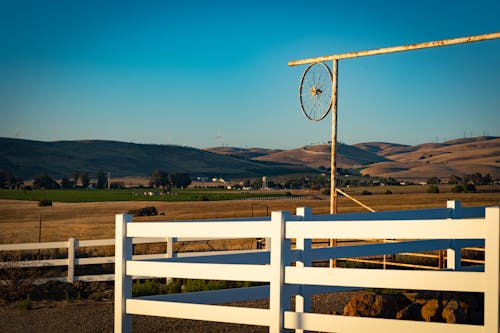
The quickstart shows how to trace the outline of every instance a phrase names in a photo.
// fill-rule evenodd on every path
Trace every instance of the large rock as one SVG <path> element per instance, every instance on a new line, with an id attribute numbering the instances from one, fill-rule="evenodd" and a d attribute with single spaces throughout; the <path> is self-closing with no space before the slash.
<path id="1" fill-rule="evenodd" d="M 454 299 L 450 299 L 446 304 L 442 312 L 442 318 L 448 323 L 468 323 L 469 321 L 466 315 L 467 313 L 467 306 L 464 302 L 460 302 Z"/>
<path id="2" fill-rule="evenodd" d="M 344 315 L 352 316 L 399 319 L 420 321 L 439 322 L 482 325 L 484 321 L 484 298 L 483 294 L 463 293 L 439 292 L 423 292 L 421 293 L 391 294 L 378 294 L 374 293 L 358 294 L 354 296 L 346 305 L 344 309 Z"/>
<path id="3" fill-rule="evenodd" d="M 405 297 L 401 295 L 383 294 L 367 293 L 365 294 L 360 294 L 356 295 L 348 302 L 344 308 L 344 315 L 351 316 L 367 317 L 386 318 L 394 318 L 399 309 L 399 300 Z"/>
<path id="4" fill-rule="evenodd" d="M 426 321 L 430 322 L 431 321 L 440 321 L 441 313 L 442 309 L 441 302 L 437 299 L 429 299 L 422 305 L 421 312 L 422 318 Z"/>

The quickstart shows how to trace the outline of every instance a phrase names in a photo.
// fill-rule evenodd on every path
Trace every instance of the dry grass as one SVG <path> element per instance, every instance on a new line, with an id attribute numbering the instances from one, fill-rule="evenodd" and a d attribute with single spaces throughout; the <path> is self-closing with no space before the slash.
<path id="1" fill-rule="evenodd" d="M 114 238 L 114 215 L 126 212 L 131 209 L 154 205 L 163 216 L 134 218 L 138 221 L 149 220 L 180 220 L 214 218 L 245 217 L 252 216 L 252 209 L 255 216 L 265 216 L 267 211 L 283 210 L 294 212 L 296 208 L 306 206 L 312 208 L 315 214 L 329 213 L 329 200 L 310 199 L 299 201 L 278 200 L 256 201 L 225 201 L 203 202 L 108 202 L 86 203 L 63 203 L 55 202 L 52 207 L 38 207 L 37 202 L 8 200 L 0 200 L 0 244 L 30 242 L 38 242 L 40 216 L 42 220 L 42 227 L 41 238 L 42 242 L 67 240 L 70 236 L 79 239 L 95 239 Z M 441 193 L 437 194 L 413 193 L 406 187 L 394 187 L 392 195 L 372 195 L 364 196 L 358 195 L 358 189 L 347 191 L 377 211 L 388 210 L 433 208 L 445 207 L 447 199 L 461 200 L 463 206 L 493 206 L 500 205 L 500 193 L 471 193 L 463 194 Z M 345 198 L 340 198 L 339 207 L 340 212 L 364 211 L 363 209 Z M 384 192 L 388 187 L 369 189 L 375 194 Z"/>

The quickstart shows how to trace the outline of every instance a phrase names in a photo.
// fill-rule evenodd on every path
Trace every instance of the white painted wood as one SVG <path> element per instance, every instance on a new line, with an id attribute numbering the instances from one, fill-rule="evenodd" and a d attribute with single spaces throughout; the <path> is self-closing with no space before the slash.
<path id="1" fill-rule="evenodd" d="M 454 324 L 412 321 L 406 320 L 354 317 L 331 315 L 308 313 L 285 312 L 285 328 L 292 329 L 299 327 L 313 331 L 344 333 L 391 332 L 418 333 L 479 333 L 490 332 L 485 330 L 483 326 L 475 325 Z"/>
<path id="2" fill-rule="evenodd" d="M 243 288 L 236 288 L 216 290 L 173 294 L 168 294 L 148 296 L 138 297 L 138 299 L 162 301 L 186 303 L 209 304 L 221 304 L 235 302 L 263 299 L 269 299 L 269 285 L 262 285 L 264 286 L 259 286 Z"/>
<path id="3" fill-rule="evenodd" d="M 4 244 L 0 245 L 0 251 L 12 251 L 29 250 L 46 249 L 63 248 L 67 248 L 68 244 L 66 240 L 61 242 L 57 242 L 35 243 L 28 243 L 8 244 Z"/>
<path id="4" fill-rule="evenodd" d="M 161 278 L 169 277 L 193 279 L 223 280 L 234 281 L 245 281 L 268 282 L 271 280 L 271 267 L 268 265 L 249 265 L 227 264 L 186 263 L 173 262 L 151 261 L 127 261 L 127 266 L 126 275 L 140 275 Z"/>
<path id="5" fill-rule="evenodd" d="M 127 314 L 145 315 L 199 320 L 256 325 L 267 326 L 273 321 L 269 309 L 249 308 L 215 305 L 208 305 L 184 303 L 154 301 L 135 299 L 127 299 Z"/>
<path id="6" fill-rule="evenodd" d="M 285 240 L 285 227 L 286 219 L 291 215 L 287 212 L 281 211 L 271 212 L 271 223 L 272 227 L 271 240 L 271 253 L 270 262 L 271 266 L 270 289 L 270 310 L 272 318 L 269 329 L 271 333 L 283 332 L 283 324 L 284 312 L 291 301 L 285 297 L 284 278 L 284 270 L 286 265 L 289 265 L 286 260 L 286 253 L 290 248 L 290 242 Z"/>
<path id="7" fill-rule="evenodd" d="M 486 210 L 486 216 L 487 232 L 485 248 L 485 268 L 486 282 L 484 296 L 485 297 L 484 304 L 484 323 L 486 332 L 500 332 L 499 318 L 500 312 L 499 306 L 500 296 L 500 261 L 500 207 L 488 207 Z"/>
<path id="8" fill-rule="evenodd" d="M 270 236 L 270 222 L 251 221 L 251 222 L 162 222 L 151 222 L 133 223 L 128 226 L 127 231 L 127 237 L 176 237 L 180 236 L 187 237 L 207 237 L 216 237 L 233 239 L 236 238 L 251 238 L 266 237 Z"/>
<path id="9" fill-rule="evenodd" d="M 296 284 L 325 285 L 332 285 L 353 287 L 403 289 L 437 290 L 450 291 L 483 292 L 485 284 L 485 277 L 483 273 L 471 272 L 445 271 L 421 271 L 399 270 L 359 269 L 312 267 L 298 268 L 300 267 L 285 267 L 285 283 Z"/>
<path id="10" fill-rule="evenodd" d="M 67 282 L 72 283 L 74 282 L 75 264 L 75 239 L 73 238 L 69 238 L 68 241 L 68 254 L 67 263 L 68 267 L 67 272 Z"/>
<path id="11" fill-rule="evenodd" d="M 367 256 L 372 256 L 388 254 L 393 254 L 407 252 L 417 252 L 443 249 L 449 246 L 450 240 L 419 240 L 417 241 L 409 241 L 388 243 L 370 244 L 355 245 L 351 246 L 334 247 L 316 248 L 311 250 L 312 256 L 314 260 L 327 260 L 331 258 L 347 258 Z"/>
<path id="12" fill-rule="evenodd" d="M 315 221 L 306 223 L 294 222 L 287 223 L 287 227 L 286 238 L 295 238 L 299 237 L 310 238 L 332 238 L 363 239 L 431 239 L 462 238 L 466 239 L 475 238 L 485 238 L 485 224 L 483 219 L 470 219 L 468 220 L 453 220 L 436 222 L 436 220 L 426 220 L 396 221 L 392 220 L 380 221 L 338 221 L 334 222 L 322 221 Z"/>
<path id="13" fill-rule="evenodd" d="M 296 238 L 296 249 L 300 251 L 300 260 L 296 260 L 296 267 L 308 267 L 312 266 L 312 254 L 311 250 L 312 246 L 312 239 L 305 239 L 302 237 L 298 237 L 300 238 Z M 295 296 L 295 312 L 310 312 L 312 309 L 312 295 L 309 288 L 301 284 L 299 287 L 298 293 Z M 296 215 L 302 217 L 303 221 L 310 221 L 312 214 L 312 209 L 307 207 L 300 207 L 296 209 Z M 298 333 L 302 333 L 305 331 L 301 329 L 296 329 L 295 332 Z"/>
<path id="14" fill-rule="evenodd" d="M 243 250 L 241 251 L 221 251 L 189 253 L 178 253 L 177 258 L 163 258 L 163 260 L 156 260 L 154 261 L 173 262 L 181 262 L 204 263 L 213 263 L 236 264 L 247 264 L 262 265 L 270 263 L 270 253 L 262 250 Z"/>
<path id="15" fill-rule="evenodd" d="M 126 275 L 127 262 L 132 259 L 133 248 L 132 239 L 126 236 L 127 232 L 128 223 L 132 221 L 132 217 L 127 214 L 118 214 L 115 218 L 115 235 L 116 239 L 115 252 L 115 264 L 114 313 L 114 332 L 131 332 L 131 316 L 127 314 L 126 304 L 126 300 L 132 298 L 132 281 L 131 277 Z"/>

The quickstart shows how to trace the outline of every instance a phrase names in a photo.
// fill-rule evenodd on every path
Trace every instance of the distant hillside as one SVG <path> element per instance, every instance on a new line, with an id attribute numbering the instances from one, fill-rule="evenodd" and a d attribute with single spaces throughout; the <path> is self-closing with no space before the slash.
<path id="1" fill-rule="evenodd" d="M 457 139 L 441 143 L 430 143 L 413 146 L 405 146 L 394 144 L 379 143 L 361 144 L 355 146 L 368 148 L 373 146 L 381 147 L 377 154 L 386 158 L 390 161 L 373 164 L 362 170 L 362 174 L 369 174 L 374 176 L 391 177 L 401 179 L 426 179 L 432 176 L 446 178 L 453 174 L 460 176 L 477 172 L 484 174 L 488 173 L 494 177 L 500 177 L 500 137 L 485 136 L 484 137 Z"/>
<path id="2" fill-rule="evenodd" d="M 111 172 L 113 177 L 138 176 L 150 176 L 153 169 L 161 169 L 170 172 L 187 172 L 196 176 L 219 176 L 233 178 L 282 175 L 314 172 L 317 167 L 330 167 L 330 145 L 307 146 L 288 150 L 225 147 L 200 149 L 168 145 L 139 144 L 98 140 L 45 142 L 4 138 L 0 138 L 0 169 L 22 176 L 26 181 L 43 172 L 47 172 L 53 177 L 71 176 L 75 171 L 86 171 L 93 178 L 99 168 Z M 400 179 L 423 180 L 433 176 L 446 178 L 453 174 L 460 176 L 477 172 L 500 178 L 500 137 L 479 137 L 453 140 L 442 143 L 429 143 L 412 146 L 381 142 L 360 143 L 352 146 L 343 144 L 338 145 L 338 167 L 346 169 L 358 169 L 363 174 Z"/>
<path id="3" fill-rule="evenodd" d="M 318 145 L 316 146 L 307 146 L 300 148 L 283 151 L 268 155 L 254 158 L 257 161 L 267 161 L 284 163 L 299 164 L 305 165 L 310 167 L 317 168 L 322 166 L 328 168 L 330 167 L 331 145 Z M 337 166 L 344 169 L 357 168 L 373 163 L 387 161 L 387 159 L 383 157 L 357 147 L 343 144 L 337 144 Z"/>
<path id="4" fill-rule="evenodd" d="M 212 148 L 205 148 L 204 150 L 219 154 L 233 156 L 245 159 L 251 159 L 257 157 L 264 156 L 276 153 L 282 151 L 278 149 L 251 148 L 247 148 L 227 147 L 214 147 Z"/>
<path id="5" fill-rule="evenodd" d="M 246 160 L 192 148 L 168 145 L 139 144 L 120 142 L 95 140 L 83 141 L 66 141 L 46 142 L 5 138 L 0 138 L 0 170 L 8 171 L 25 179 L 31 179 L 42 172 L 47 172 L 53 177 L 71 176 L 75 171 L 87 171 L 92 178 L 100 167 L 106 172 L 110 171 L 113 177 L 136 176 L 150 176 L 153 169 L 160 169 L 170 172 L 187 172 L 193 175 L 209 176 L 240 177 L 288 174 L 306 172 L 312 172 L 309 168 L 302 166 Z"/>

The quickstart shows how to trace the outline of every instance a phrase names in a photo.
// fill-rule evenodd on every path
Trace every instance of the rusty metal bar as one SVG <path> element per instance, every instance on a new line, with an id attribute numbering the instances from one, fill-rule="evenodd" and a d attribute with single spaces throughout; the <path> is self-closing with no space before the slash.
<path id="1" fill-rule="evenodd" d="M 351 196 L 344 192 L 338 189 L 336 189 L 337 192 L 345 196 L 349 199 L 363 207 L 372 212 L 375 212 L 375 210 L 368 206 L 364 204 L 360 201 Z"/>
<path id="2" fill-rule="evenodd" d="M 344 53 L 305 59 L 287 62 L 289 66 L 293 66 L 335 60 L 368 56 L 391 53 L 436 47 L 475 42 L 496 39 L 500 38 L 500 32 L 496 32 L 492 33 L 472 36 L 441 40 L 397 46 L 368 50 Z"/>

